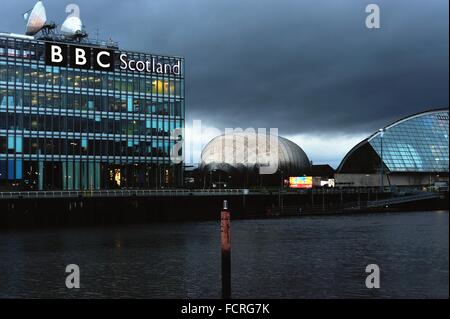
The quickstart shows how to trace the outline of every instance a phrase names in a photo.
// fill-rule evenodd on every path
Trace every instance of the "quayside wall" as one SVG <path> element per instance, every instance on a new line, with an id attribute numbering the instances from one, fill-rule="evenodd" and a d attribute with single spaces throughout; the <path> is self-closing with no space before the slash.
<path id="1" fill-rule="evenodd" d="M 343 213 L 357 213 L 375 211 L 402 211 L 448 209 L 448 192 L 438 198 L 377 207 L 368 207 L 369 202 L 391 198 L 393 194 L 388 192 L 382 193 L 356 192 L 349 193 L 341 192 L 309 192 L 280 194 L 276 192 L 245 194 L 239 192 L 231 193 L 202 194 L 188 193 L 177 196 L 166 196 L 157 194 L 150 196 L 140 196 L 136 195 L 112 197 L 93 196 L 87 193 L 72 197 L 34 198 L 19 196 L 8 198 L 0 198 L 0 228 L 33 227 L 74 227 L 92 225 L 110 225 L 161 222 L 200 221 L 201 220 L 220 220 L 220 213 L 224 200 L 228 201 L 232 219 L 257 218 L 267 218 L 281 216 L 313 215 Z"/>

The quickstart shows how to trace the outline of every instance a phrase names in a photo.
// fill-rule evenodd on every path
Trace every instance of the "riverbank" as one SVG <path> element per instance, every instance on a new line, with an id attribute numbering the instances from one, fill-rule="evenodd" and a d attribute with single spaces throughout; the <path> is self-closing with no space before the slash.
<path id="1" fill-rule="evenodd" d="M 246 194 L 237 192 L 206 194 L 197 195 L 188 193 L 177 196 L 127 196 L 117 197 L 83 196 L 60 198 L 34 198 L 26 197 L 0 200 L 0 228 L 69 227 L 100 225 L 144 224 L 155 222 L 174 222 L 187 221 L 218 220 L 224 199 L 227 200 L 233 219 L 266 218 L 283 216 L 345 214 L 364 212 L 396 211 L 439 210 L 448 210 L 448 193 L 436 194 L 423 193 L 428 197 L 413 195 L 388 193 L 348 192 L 311 192 L 293 193 L 254 193 Z"/>

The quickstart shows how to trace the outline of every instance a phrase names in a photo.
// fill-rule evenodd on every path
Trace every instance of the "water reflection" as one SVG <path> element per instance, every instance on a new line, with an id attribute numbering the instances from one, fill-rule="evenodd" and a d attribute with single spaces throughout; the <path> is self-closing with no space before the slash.
<path id="1" fill-rule="evenodd" d="M 263 298 L 376 297 L 448 297 L 448 212 L 426 212 L 390 214 L 316 217 L 289 219 L 232 221 L 232 291 L 235 298 Z M 164 224 L 107 228 L 98 228 L 4 232 L 0 233 L 0 297 L 71 297 L 170 298 L 220 298 L 220 242 L 218 221 L 202 223 Z M 372 262 L 381 267 L 381 289 L 371 291 L 365 287 L 365 266 Z M 81 268 L 81 290 L 68 290 L 65 286 L 65 265 L 75 263 Z"/>

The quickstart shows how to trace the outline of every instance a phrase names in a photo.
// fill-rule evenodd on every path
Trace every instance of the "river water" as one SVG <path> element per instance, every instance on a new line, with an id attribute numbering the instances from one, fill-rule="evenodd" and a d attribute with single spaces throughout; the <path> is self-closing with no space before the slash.
<path id="1" fill-rule="evenodd" d="M 449 298 L 449 211 L 433 212 L 390 213 L 232 221 L 232 297 L 239 298 Z M 220 298 L 220 222 L 196 222 L 190 223 L 138 225 L 103 228 L 11 231 L 0 231 L 0 298 L 22 297 L 39 298 Z M 66 274 L 65 267 L 69 264 L 77 264 L 80 269 L 80 289 L 67 289 L 65 285 Z M 377 264 L 381 269 L 379 289 L 367 289 L 365 267 L 369 264 Z"/>

